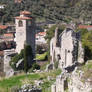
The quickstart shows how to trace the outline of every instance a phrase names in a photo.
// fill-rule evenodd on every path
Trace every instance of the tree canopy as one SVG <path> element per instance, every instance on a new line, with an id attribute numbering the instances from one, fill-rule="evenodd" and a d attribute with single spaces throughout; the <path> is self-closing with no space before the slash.
<path id="1" fill-rule="evenodd" d="M 82 30 L 81 29 L 82 42 L 82 44 L 85 50 L 85 61 L 88 60 L 92 59 L 92 31 L 89 31 L 86 29 Z"/>
<path id="2" fill-rule="evenodd" d="M 22 0 L 22 2 L 20 3 L 15 3 L 14 0 L 0 0 L 1 5 L 2 4 L 5 4 L 5 6 L 6 4 L 5 9 L 0 9 L 0 16 L 1 20 L 0 21 L 5 23 L 8 22 L 14 21 L 14 17 L 18 15 L 20 11 L 24 10 L 28 10 L 28 11 L 32 12 L 32 15 L 37 18 L 45 18 L 46 20 L 49 19 L 47 20 L 60 21 L 67 21 L 69 19 L 75 19 L 90 20 L 92 21 L 92 10 L 91 12 L 92 6 L 92 0 Z"/>

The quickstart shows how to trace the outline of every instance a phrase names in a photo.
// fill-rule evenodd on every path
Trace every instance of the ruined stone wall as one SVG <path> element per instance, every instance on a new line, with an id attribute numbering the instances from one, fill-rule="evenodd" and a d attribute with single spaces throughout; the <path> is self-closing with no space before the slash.
<path id="1" fill-rule="evenodd" d="M 79 59 L 79 54 L 83 52 L 84 53 L 82 49 L 82 47 L 80 43 L 79 44 L 79 39 L 77 39 L 81 37 L 79 36 L 80 37 L 75 36 L 79 33 L 74 32 L 74 30 L 67 28 L 69 29 L 66 29 L 61 33 L 59 37 L 60 43 L 62 45 L 58 46 L 60 47 L 56 46 L 57 33 L 56 35 L 57 30 L 56 32 L 55 30 L 55 37 L 52 38 L 50 44 L 50 56 L 52 57 L 51 62 L 54 63 L 55 61 L 59 61 L 59 68 L 62 68 L 60 69 L 71 66 L 76 62 L 79 60 L 79 61 L 82 60 L 83 57 L 81 55 Z M 59 55 L 59 60 L 58 58 Z"/>
<path id="2" fill-rule="evenodd" d="M 73 58 L 75 57 L 73 57 L 73 53 L 75 46 L 74 48 L 74 43 L 76 40 L 76 38 L 71 35 L 75 34 L 76 33 L 72 31 L 74 30 L 68 30 L 70 31 L 65 30 L 62 35 L 61 38 L 61 60 L 60 65 L 62 69 L 62 65 L 64 67 L 70 66 L 75 62 Z M 75 52 L 74 54 L 76 54 Z"/>
<path id="3" fill-rule="evenodd" d="M 50 53 L 51 59 L 51 63 L 53 63 L 57 61 L 59 61 L 58 55 L 60 55 L 60 50 L 61 52 L 60 47 L 56 47 L 55 39 L 54 36 L 51 40 L 50 45 Z"/>
<path id="4" fill-rule="evenodd" d="M 14 51 L 16 50 L 11 49 L 13 50 L 5 50 L 4 53 L 4 62 L 3 60 L 4 64 L 4 69 L 5 77 L 9 77 L 13 75 L 14 73 L 14 72 L 10 65 L 11 56 L 10 55 L 16 52 Z"/>
<path id="5" fill-rule="evenodd" d="M 83 49 L 81 41 L 79 41 L 78 52 L 78 62 L 82 64 L 83 62 L 84 64 L 84 47 Z"/>
<path id="6" fill-rule="evenodd" d="M 59 77 L 56 78 L 56 82 L 53 86 L 52 84 L 52 92 L 91 92 L 92 90 L 92 85 L 88 82 L 84 83 L 84 81 L 83 83 L 80 75 L 79 77 L 79 74 L 75 72 L 76 73 L 73 73 L 66 77 L 66 76 L 65 74 L 65 78 Z M 61 76 L 63 76 L 62 73 Z"/>
<path id="7" fill-rule="evenodd" d="M 78 65 L 78 63 L 82 63 L 80 64 L 84 63 L 84 50 L 81 43 L 80 38 L 81 37 L 77 36 L 78 34 L 71 29 L 67 29 L 69 30 L 64 30 L 62 34 L 61 35 L 61 42 L 60 53 L 61 59 L 59 61 L 59 68 L 63 69 L 62 70 L 62 73 L 56 78 L 56 82 L 55 82 L 53 86 L 52 84 L 52 92 L 91 92 L 92 90 L 92 85 L 91 85 L 87 82 L 88 83 L 83 83 L 81 77 L 82 73 L 78 74 L 80 73 L 77 73 L 76 69 L 78 68 L 76 68 Z M 51 54 L 54 58 L 53 53 L 53 52 Z M 52 39 L 52 43 L 54 42 Z M 56 53 L 58 51 L 54 52 Z M 54 49 L 56 50 L 56 48 Z"/>

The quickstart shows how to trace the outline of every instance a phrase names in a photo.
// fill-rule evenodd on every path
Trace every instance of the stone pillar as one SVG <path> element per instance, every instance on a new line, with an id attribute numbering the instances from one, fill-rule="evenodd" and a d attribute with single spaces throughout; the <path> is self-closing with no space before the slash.
<path id="1" fill-rule="evenodd" d="M 59 37 L 58 30 L 58 26 L 55 31 L 55 46 L 57 47 L 59 44 Z"/>
<path id="2" fill-rule="evenodd" d="M 51 87 L 51 92 L 56 92 L 56 85 L 54 83 Z"/>
<path id="3" fill-rule="evenodd" d="M 11 49 L 12 50 L 4 50 L 4 69 L 5 77 L 9 77 L 14 75 L 14 71 L 11 67 L 9 63 L 10 63 L 12 53 L 13 54 L 15 54 L 15 50 Z"/>
<path id="4" fill-rule="evenodd" d="M 82 44 L 79 40 L 79 44 L 78 53 L 78 63 L 82 64 L 83 62 L 84 64 L 84 50 L 82 46 Z"/>

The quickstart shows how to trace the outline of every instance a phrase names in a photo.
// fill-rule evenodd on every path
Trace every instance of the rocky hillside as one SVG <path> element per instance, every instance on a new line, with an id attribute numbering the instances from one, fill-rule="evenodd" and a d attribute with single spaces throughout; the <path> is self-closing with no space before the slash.
<path id="1" fill-rule="evenodd" d="M 89 61 L 84 65 L 75 67 L 75 68 L 72 72 L 62 71 L 62 72 L 58 77 L 57 75 L 56 81 L 52 86 L 52 92 L 61 92 L 59 91 L 66 92 L 92 92 L 92 60 L 90 61 Z"/>
<path id="2" fill-rule="evenodd" d="M 76 68 L 74 72 L 72 72 L 71 76 L 68 78 L 69 86 L 68 88 L 69 92 L 71 92 L 72 89 L 73 91 L 74 92 L 92 92 L 92 61 L 88 61 L 86 64 L 80 67 Z"/>

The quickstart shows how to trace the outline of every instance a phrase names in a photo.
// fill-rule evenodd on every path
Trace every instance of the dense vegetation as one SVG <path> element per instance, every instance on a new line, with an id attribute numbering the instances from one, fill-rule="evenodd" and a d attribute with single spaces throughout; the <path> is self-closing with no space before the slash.
<path id="1" fill-rule="evenodd" d="M 32 52 L 31 46 L 27 45 L 25 45 L 23 50 L 21 50 L 21 52 L 18 54 L 15 55 L 14 57 L 12 57 L 11 61 L 10 61 L 10 64 L 11 66 L 14 70 L 23 70 L 24 69 L 25 72 L 27 72 L 27 71 L 30 68 L 33 61 L 33 53 Z M 20 66 L 18 68 L 16 67 L 16 63 L 18 63 L 19 62 L 19 60 L 22 60 L 22 65 Z M 29 61 L 28 59 L 30 59 L 30 62 Z M 23 60 L 22 59 L 23 59 Z M 30 63 L 30 64 L 29 63 Z"/>
<path id="2" fill-rule="evenodd" d="M 30 67 L 31 64 L 32 66 L 33 60 L 33 56 L 32 49 L 30 45 L 24 45 L 24 71 L 27 72 Z"/>
<path id="3" fill-rule="evenodd" d="M 3 2 L 6 6 L 5 9 L 1 9 L 0 12 L 0 19 L 1 19 L 0 21 L 2 22 L 6 22 L 13 21 L 15 16 L 17 16 L 19 13 L 19 11 L 24 10 L 28 10 L 32 12 L 32 16 L 33 14 L 36 18 L 40 18 L 48 20 L 61 21 L 63 20 L 68 22 L 69 20 L 73 19 L 77 19 L 90 20 L 91 22 L 92 18 L 92 10 L 91 12 L 92 6 L 92 0 L 22 0 L 22 2 L 20 3 L 15 3 L 14 0 L 0 0 L 1 5 Z"/>
<path id="4" fill-rule="evenodd" d="M 85 59 L 84 57 L 85 61 L 90 60 L 92 59 L 92 31 L 88 31 L 87 29 L 81 29 L 82 43 L 83 46 L 85 51 Z"/>
<path id="5" fill-rule="evenodd" d="M 10 62 L 10 66 L 15 70 L 17 70 L 16 65 L 17 62 L 21 59 L 23 59 L 24 55 L 24 50 L 20 50 L 22 51 L 18 54 L 17 54 L 13 57 L 12 58 Z"/>

